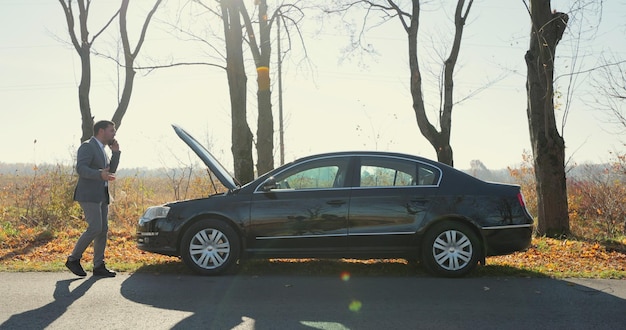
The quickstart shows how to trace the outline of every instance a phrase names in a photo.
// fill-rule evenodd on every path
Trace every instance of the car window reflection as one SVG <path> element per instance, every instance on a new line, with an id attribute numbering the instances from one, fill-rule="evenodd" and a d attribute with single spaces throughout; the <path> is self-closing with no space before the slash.
<path id="1" fill-rule="evenodd" d="M 348 158 L 332 158 L 319 161 L 313 161 L 293 168 L 279 174 L 275 177 L 277 185 L 277 189 L 290 189 L 294 190 L 315 189 L 320 189 L 339 188 L 344 187 L 348 162 Z"/>
<path id="2" fill-rule="evenodd" d="M 436 185 L 439 179 L 439 172 L 436 168 L 420 163 L 408 160 L 392 158 L 385 158 L 363 157 L 361 161 L 360 172 L 360 187 L 380 187 Z"/>

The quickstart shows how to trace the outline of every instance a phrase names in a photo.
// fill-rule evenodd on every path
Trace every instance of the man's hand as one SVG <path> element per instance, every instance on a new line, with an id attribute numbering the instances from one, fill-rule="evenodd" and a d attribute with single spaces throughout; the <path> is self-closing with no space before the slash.
<path id="1" fill-rule="evenodd" d="M 120 147 L 118 141 L 116 139 L 112 139 L 109 144 L 109 148 L 113 151 L 115 152 L 120 150 Z"/>
<path id="2" fill-rule="evenodd" d="M 101 170 L 101 176 L 102 180 L 107 181 L 111 181 L 115 180 L 115 174 L 109 172 L 109 167 L 105 168 L 106 169 Z"/>

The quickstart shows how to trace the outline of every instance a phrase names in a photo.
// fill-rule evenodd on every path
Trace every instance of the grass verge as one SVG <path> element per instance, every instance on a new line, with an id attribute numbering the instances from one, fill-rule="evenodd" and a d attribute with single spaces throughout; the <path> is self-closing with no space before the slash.
<path id="1" fill-rule="evenodd" d="M 560 240 L 542 237 L 533 239 L 532 246 L 526 251 L 504 256 L 488 257 L 486 265 L 478 267 L 470 276 L 475 277 L 490 276 L 539 277 L 562 278 L 601 278 L 626 279 L 626 240 L 619 242 L 591 242 L 575 240 Z M 42 272 L 66 271 L 64 262 L 81 232 L 74 229 L 53 233 L 45 229 L 22 229 L 0 236 L 0 271 L 7 272 L 35 271 Z M 385 275 L 396 276 L 427 276 L 424 270 L 418 263 L 400 259 L 376 259 L 364 260 L 344 259 L 338 260 L 316 259 L 261 259 L 242 261 L 237 268 L 238 273 L 253 275 L 281 274 L 298 275 L 326 275 L 349 274 L 365 276 Z M 144 252 L 136 248 L 133 234 L 128 230 L 112 228 L 110 233 L 107 251 L 107 266 L 117 271 L 130 273 L 139 272 L 191 274 L 179 258 L 163 256 Z M 91 270 L 91 259 L 92 251 L 90 247 L 86 252 L 82 262 L 86 270 Z"/>

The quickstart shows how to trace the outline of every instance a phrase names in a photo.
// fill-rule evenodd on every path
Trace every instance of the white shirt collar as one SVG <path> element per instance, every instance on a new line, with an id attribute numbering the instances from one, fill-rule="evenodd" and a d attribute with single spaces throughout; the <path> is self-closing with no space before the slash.
<path id="1" fill-rule="evenodd" d="M 96 141 L 100 147 L 100 148 L 104 150 L 104 144 L 100 142 L 97 138 L 94 137 L 94 141 L 95 139 Z"/>

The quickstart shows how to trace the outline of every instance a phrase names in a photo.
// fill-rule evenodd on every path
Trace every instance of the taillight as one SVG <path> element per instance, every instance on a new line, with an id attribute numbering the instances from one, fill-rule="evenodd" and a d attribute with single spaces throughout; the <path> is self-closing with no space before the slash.
<path id="1" fill-rule="evenodd" d="M 526 207 L 525 205 L 525 201 L 522 193 L 520 191 L 517 195 L 518 200 L 521 206 L 524 208 Z"/>

